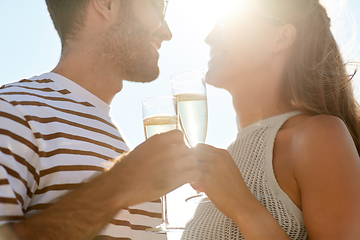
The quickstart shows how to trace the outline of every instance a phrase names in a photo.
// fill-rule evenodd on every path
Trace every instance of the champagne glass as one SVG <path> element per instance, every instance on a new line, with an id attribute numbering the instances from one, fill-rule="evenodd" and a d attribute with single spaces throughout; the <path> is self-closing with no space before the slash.
<path id="1" fill-rule="evenodd" d="M 172 88 L 173 96 L 177 98 L 179 119 L 179 123 L 184 134 L 187 142 L 190 147 L 194 147 L 199 143 L 204 143 L 206 138 L 208 121 L 207 94 L 206 89 L 206 85 L 203 73 L 196 70 L 194 71 L 185 72 L 174 75 L 170 79 Z M 210 201 L 204 192 L 198 192 L 198 194 L 185 200 L 188 202 L 199 203 L 208 202 Z"/>
<path id="2" fill-rule="evenodd" d="M 178 127 L 177 104 L 176 98 L 172 97 L 154 97 L 152 98 L 148 98 L 142 101 L 143 111 L 143 118 L 145 134 L 147 139 L 155 135 L 177 129 Z M 154 228 L 146 229 L 146 231 L 156 233 L 166 233 L 171 231 L 184 230 L 184 228 L 171 226 L 168 221 L 167 210 L 167 201 L 166 196 L 161 197 L 162 211 L 162 223 Z"/>

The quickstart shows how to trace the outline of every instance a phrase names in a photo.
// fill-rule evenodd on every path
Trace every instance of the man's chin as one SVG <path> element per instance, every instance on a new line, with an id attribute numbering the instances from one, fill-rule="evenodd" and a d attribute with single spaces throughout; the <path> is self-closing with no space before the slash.
<path id="1" fill-rule="evenodd" d="M 160 70 L 158 66 L 150 68 L 145 68 L 136 72 L 129 74 L 128 75 L 125 79 L 130 82 L 149 83 L 154 81 L 158 78 L 160 74 Z"/>

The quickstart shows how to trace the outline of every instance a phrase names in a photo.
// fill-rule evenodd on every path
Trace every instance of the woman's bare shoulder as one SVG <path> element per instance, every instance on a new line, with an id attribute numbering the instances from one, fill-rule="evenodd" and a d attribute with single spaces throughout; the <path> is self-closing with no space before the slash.
<path id="1" fill-rule="evenodd" d="M 331 229 L 332 234 L 336 235 L 342 233 L 346 230 L 350 234 L 360 234 L 357 227 L 360 222 L 360 191 L 358 184 L 360 181 L 360 161 L 358 153 L 351 135 L 343 121 L 337 117 L 324 115 L 317 116 L 308 116 L 291 128 L 293 134 L 291 147 L 292 157 L 294 161 L 294 174 L 301 196 L 301 200 L 304 218 L 309 232 L 309 236 L 315 236 L 327 229 Z M 335 221 L 333 216 L 337 216 Z"/>
<path id="2" fill-rule="evenodd" d="M 294 125 L 292 130 L 293 144 L 294 148 L 300 148 L 306 147 L 309 145 L 316 144 L 318 147 L 323 146 L 323 147 L 335 144 L 349 144 L 355 146 L 352 139 L 351 135 L 345 123 L 339 118 L 335 116 L 327 115 L 318 115 L 314 116 L 304 115 L 301 121 Z"/>
<path id="3" fill-rule="evenodd" d="M 301 114 L 290 118 L 286 124 L 285 123 L 285 128 L 291 130 L 293 134 L 305 136 L 310 134 L 313 138 L 313 134 L 318 135 L 321 131 L 325 130 L 327 131 L 331 129 L 332 130 L 348 131 L 344 122 L 339 118 L 335 116 L 329 115 L 314 115 Z"/>
<path id="4" fill-rule="evenodd" d="M 359 163 L 359 156 L 353 140 L 349 131 L 345 123 L 339 117 L 328 115 L 321 115 L 311 116 L 305 115 L 301 118 L 302 119 L 288 129 L 291 133 L 291 157 L 295 162 L 298 169 L 305 169 L 315 167 L 321 168 L 324 164 L 336 166 L 340 161 L 343 164 L 349 164 L 351 165 Z"/>

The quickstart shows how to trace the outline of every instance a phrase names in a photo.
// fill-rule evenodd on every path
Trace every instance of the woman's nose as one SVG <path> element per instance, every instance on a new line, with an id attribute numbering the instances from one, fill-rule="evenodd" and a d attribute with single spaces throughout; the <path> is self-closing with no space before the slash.
<path id="1" fill-rule="evenodd" d="M 210 45 L 214 44 L 215 40 L 219 38 L 220 32 L 220 28 L 219 26 L 215 26 L 214 28 L 209 34 L 206 38 L 205 41 L 206 44 Z"/>

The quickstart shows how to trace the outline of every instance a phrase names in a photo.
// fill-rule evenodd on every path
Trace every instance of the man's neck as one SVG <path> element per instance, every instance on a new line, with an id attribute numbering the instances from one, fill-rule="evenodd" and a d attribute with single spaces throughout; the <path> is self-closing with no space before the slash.
<path id="1" fill-rule="evenodd" d="M 102 64 L 101 59 L 95 57 L 90 54 L 78 53 L 77 54 L 73 53 L 72 54 L 68 53 L 65 57 L 63 56 L 58 64 L 52 72 L 59 74 L 73 81 L 105 102 L 110 104 L 115 95 L 122 90 L 123 84 L 123 77 L 115 74 L 111 74 L 111 70 L 106 68 L 106 64 Z"/>

